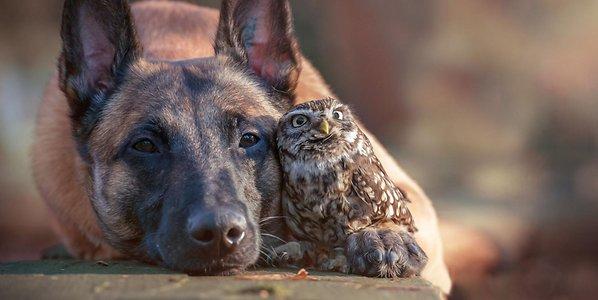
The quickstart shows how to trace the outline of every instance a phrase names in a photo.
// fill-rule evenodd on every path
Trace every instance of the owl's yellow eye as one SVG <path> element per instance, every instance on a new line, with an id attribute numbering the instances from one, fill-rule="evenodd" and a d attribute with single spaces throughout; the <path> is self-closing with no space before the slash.
<path id="1" fill-rule="evenodd" d="M 333 111 L 333 115 L 334 119 L 341 120 L 343 119 L 343 115 L 342 112 L 338 111 Z"/>
<path id="2" fill-rule="evenodd" d="M 292 126 L 296 128 L 304 125 L 307 124 L 308 120 L 308 118 L 304 115 L 299 114 L 299 115 L 294 116 L 292 119 Z"/>

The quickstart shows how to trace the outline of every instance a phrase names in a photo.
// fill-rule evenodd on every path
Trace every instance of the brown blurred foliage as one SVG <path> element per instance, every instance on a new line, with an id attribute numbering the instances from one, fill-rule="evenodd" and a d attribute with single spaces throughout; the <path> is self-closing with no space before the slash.
<path id="1" fill-rule="evenodd" d="M 383 1 L 336 0 L 332 1 L 293 1 L 296 28 L 304 53 L 319 68 L 341 98 L 354 106 L 358 114 L 392 151 L 409 173 L 417 179 L 435 202 L 441 219 L 451 219 L 483 229 L 501 245 L 505 254 L 505 269 L 490 280 L 463 279 L 464 295 L 487 296 L 490 291 L 498 298 L 515 297 L 581 297 L 597 290 L 591 283 L 598 278 L 596 213 L 598 209 L 598 53 L 598 1 L 523 0 Z M 46 214 L 32 183 L 28 159 L 35 114 L 43 86 L 52 72 L 59 45 L 60 1 L 0 0 L 0 153 L 0 260 L 35 258 L 38 250 L 54 242 L 48 227 Z M 217 7 L 219 1 L 194 1 Z"/>

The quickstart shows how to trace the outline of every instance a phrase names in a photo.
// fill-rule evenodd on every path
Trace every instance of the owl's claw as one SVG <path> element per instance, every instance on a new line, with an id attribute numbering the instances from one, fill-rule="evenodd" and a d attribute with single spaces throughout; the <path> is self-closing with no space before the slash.
<path id="1" fill-rule="evenodd" d="M 272 258 L 273 263 L 275 266 L 286 267 L 286 266 L 303 267 L 307 258 L 309 255 L 309 253 L 312 249 L 311 245 L 301 242 L 292 241 L 285 244 L 279 246 L 273 249 Z"/>
<path id="2" fill-rule="evenodd" d="M 320 270 L 327 271 L 332 271 L 344 273 L 349 273 L 349 265 L 347 259 L 344 253 L 344 249 L 340 248 L 338 249 L 334 249 L 329 254 L 322 257 L 318 259 L 318 266 Z"/>
<path id="3" fill-rule="evenodd" d="M 409 277 L 415 275 L 419 275 L 427 262 L 427 256 L 407 230 L 403 231 L 384 228 L 379 229 L 375 228 L 369 228 L 353 234 L 348 237 L 346 245 L 346 251 L 351 272 L 358 274 L 375 277 Z"/>

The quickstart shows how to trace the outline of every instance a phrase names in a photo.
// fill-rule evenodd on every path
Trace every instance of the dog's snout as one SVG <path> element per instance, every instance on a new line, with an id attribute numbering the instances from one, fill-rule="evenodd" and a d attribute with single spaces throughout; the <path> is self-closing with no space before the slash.
<path id="1" fill-rule="evenodd" d="M 218 251 L 219 249 L 226 250 L 231 250 L 241 243 L 245 237 L 247 229 L 247 222 L 245 218 L 241 213 L 231 210 L 223 210 L 225 209 L 214 212 L 204 212 L 198 213 L 190 217 L 189 222 L 189 233 L 194 240 L 203 248 L 208 251 Z"/>

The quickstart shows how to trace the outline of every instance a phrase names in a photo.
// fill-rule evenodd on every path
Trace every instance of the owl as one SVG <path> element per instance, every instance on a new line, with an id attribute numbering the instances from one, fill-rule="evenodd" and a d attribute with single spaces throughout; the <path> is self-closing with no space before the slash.
<path id="1" fill-rule="evenodd" d="M 282 203 L 285 220 L 293 236 L 301 243 L 305 257 L 301 257 L 302 262 L 312 262 L 319 268 L 328 270 L 349 271 L 366 275 L 391 277 L 418 274 L 428 259 L 412 237 L 416 229 L 411 213 L 407 206 L 408 200 L 403 192 L 393 184 L 373 151 L 370 141 L 360 129 L 349 107 L 334 99 L 322 99 L 301 104 L 294 107 L 281 118 L 277 132 L 277 145 L 283 173 L 283 196 Z"/>

